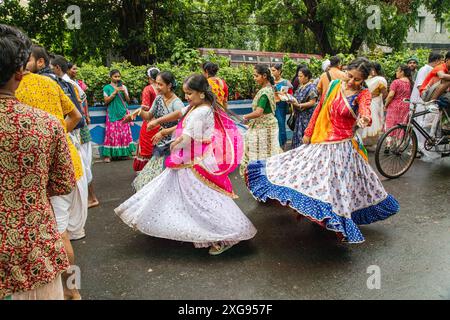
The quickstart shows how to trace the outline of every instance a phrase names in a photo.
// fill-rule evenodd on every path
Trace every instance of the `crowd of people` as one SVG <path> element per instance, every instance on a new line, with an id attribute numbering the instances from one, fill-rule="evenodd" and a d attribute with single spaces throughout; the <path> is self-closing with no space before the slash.
<path id="1" fill-rule="evenodd" d="M 218 66 L 210 61 L 202 65 L 202 74 L 193 74 L 179 84 L 171 72 L 150 68 L 147 72 L 148 86 L 143 90 L 141 108 L 131 113 L 128 109 L 130 97 L 119 70 L 110 71 L 111 82 L 103 87 L 104 102 L 107 107 L 105 138 L 101 153 L 105 160 L 134 157 L 133 168 L 138 174 L 133 183 L 135 194 L 118 206 L 114 211 L 127 225 L 147 235 L 192 243 L 197 248 L 208 248 L 211 255 L 218 255 L 240 242 L 254 237 L 257 229 L 234 201 L 236 197 L 229 175 L 238 169 L 254 199 L 264 202 L 272 199 L 336 234 L 345 243 L 362 243 L 364 238 L 358 226 L 386 219 L 399 211 L 399 203 L 385 189 L 368 162 L 367 152 L 356 132 L 367 142 L 376 137 L 388 127 L 404 121 L 409 108 L 404 98 L 436 99 L 442 104 L 448 104 L 450 52 L 445 55 L 431 54 L 427 65 L 418 70 L 415 57 L 397 69 L 396 78 L 389 86 L 378 63 L 359 57 L 344 67 L 336 56 L 323 64 L 323 74 L 316 80 L 306 66 L 299 66 L 292 82 L 283 78 L 283 65 L 255 65 L 254 78 L 260 89 L 254 98 L 251 112 L 240 117 L 228 110 L 228 85 L 218 75 Z M 28 37 L 16 28 L 0 24 L 0 177 L 1 183 L 0 210 L 0 299 L 81 299 L 77 288 L 67 287 L 67 269 L 76 262 L 71 241 L 84 238 L 88 208 L 99 204 L 92 187 L 92 147 L 88 125 L 90 121 L 86 96 L 87 85 L 77 79 L 77 67 L 61 56 L 48 54 L 45 48 L 32 44 Z M 138 116 L 143 119 L 137 150 L 132 138 L 130 125 Z M 292 143 L 287 140 L 286 122 L 293 131 Z M 236 123 L 237 118 L 247 129 L 243 136 Z M 179 98 L 174 91 L 181 85 L 185 96 Z"/>

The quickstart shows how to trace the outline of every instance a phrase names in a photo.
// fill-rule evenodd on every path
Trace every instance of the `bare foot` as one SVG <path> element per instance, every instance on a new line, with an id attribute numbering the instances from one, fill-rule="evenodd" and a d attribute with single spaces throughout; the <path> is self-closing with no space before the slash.
<path id="1" fill-rule="evenodd" d="M 109 158 L 105 158 L 104 161 L 104 163 L 110 163 L 111 161 L 111 159 Z"/>
<path id="2" fill-rule="evenodd" d="M 209 250 L 209 254 L 212 255 L 218 255 L 234 246 L 232 245 L 225 245 L 221 243 L 220 244 L 216 244 L 211 246 Z"/>
<path id="3" fill-rule="evenodd" d="M 78 290 L 76 289 L 66 289 L 65 287 L 64 294 L 64 299 L 67 300 L 82 300 L 81 296 Z"/>
<path id="4" fill-rule="evenodd" d="M 88 202 L 88 208 L 91 208 L 99 206 L 99 202 L 96 198 L 95 200 L 91 201 Z"/>

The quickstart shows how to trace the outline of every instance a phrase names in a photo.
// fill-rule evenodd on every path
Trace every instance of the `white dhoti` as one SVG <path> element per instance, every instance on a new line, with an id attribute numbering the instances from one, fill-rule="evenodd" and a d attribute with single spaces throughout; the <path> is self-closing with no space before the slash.
<path id="1" fill-rule="evenodd" d="M 88 212 L 88 186 L 86 174 L 84 174 L 82 178 L 78 180 L 75 190 L 75 194 L 72 200 L 73 201 L 69 212 L 69 220 L 67 230 L 69 234 L 70 240 L 77 240 L 85 237 L 85 231 L 84 229 L 87 218 Z"/>
<path id="2" fill-rule="evenodd" d="M 92 182 L 93 177 L 92 170 L 92 158 L 93 160 L 92 151 L 92 142 L 83 143 L 80 147 L 81 158 L 84 166 L 88 184 Z"/>
<path id="3" fill-rule="evenodd" d="M 84 227 L 87 219 L 88 205 L 88 188 L 86 174 L 77 181 L 75 189 L 71 193 L 67 195 L 51 197 L 50 200 L 55 213 L 58 232 L 62 234 L 67 230 L 69 234 L 70 240 L 76 240 L 84 237 L 85 235 Z"/>
<path id="4" fill-rule="evenodd" d="M 70 135 L 73 142 L 78 151 L 80 158 L 82 159 L 83 175 L 77 182 L 74 195 L 72 201 L 69 211 L 69 220 L 67 230 L 69 234 L 70 240 L 77 240 L 83 238 L 85 235 L 85 231 L 84 229 L 87 218 L 88 210 L 88 180 L 87 167 L 83 156 L 82 147 L 79 136 L 79 130 L 74 130 Z"/>
<path id="5" fill-rule="evenodd" d="M 50 198 L 51 203 L 55 214 L 58 232 L 61 234 L 66 231 L 69 224 L 69 219 L 71 207 L 75 196 L 76 190 L 74 189 L 70 194 L 61 196 L 55 196 Z"/>

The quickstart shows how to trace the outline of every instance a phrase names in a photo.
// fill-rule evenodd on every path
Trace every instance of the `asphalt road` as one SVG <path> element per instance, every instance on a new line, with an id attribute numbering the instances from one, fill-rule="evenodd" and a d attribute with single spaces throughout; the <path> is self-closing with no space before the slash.
<path id="1" fill-rule="evenodd" d="M 89 210 L 85 239 L 74 242 L 76 263 L 81 269 L 82 299 L 450 299 L 450 164 L 448 160 L 433 164 L 417 161 L 406 175 L 396 180 L 383 180 L 386 189 L 397 198 L 402 210 L 390 219 L 360 228 L 367 240 L 362 244 L 340 244 L 333 232 L 324 230 L 305 219 L 298 220 L 292 210 L 272 204 L 262 204 L 255 201 L 248 192 L 242 180 L 234 174 L 233 182 L 240 198 L 235 201 L 259 230 L 254 239 L 241 243 L 219 256 L 209 256 L 206 249 L 196 249 L 190 244 L 146 236 L 129 228 L 114 214 L 113 209 L 132 195 L 131 183 L 134 177 L 131 161 L 121 161 L 108 164 L 98 163 L 94 165 L 94 186 L 102 206 Z M 371 266 L 380 267 L 380 289 L 369 289 L 367 283 Z"/>

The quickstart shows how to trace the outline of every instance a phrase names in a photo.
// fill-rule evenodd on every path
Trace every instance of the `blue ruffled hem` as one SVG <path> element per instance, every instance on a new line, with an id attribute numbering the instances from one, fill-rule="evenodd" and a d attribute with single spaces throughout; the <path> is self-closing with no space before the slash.
<path id="1" fill-rule="evenodd" d="M 265 160 L 249 163 L 247 170 L 246 180 L 249 190 L 257 200 L 265 202 L 269 199 L 273 199 L 277 200 L 283 205 L 288 206 L 315 222 L 318 223 L 327 229 L 335 232 L 342 236 L 342 241 L 350 243 L 361 243 L 365 240 L 357 225 L 369 224 L 374 222 L 383 220 L 393 215 L 398 212 L 400 208 L 398 203 L 394 197 L 390 195 L 380 203 L 353 212 L 351 219 L 340 216 L 333 212 L 331 204 L 309 197 L 291 188 L 274 185 L 268 180 L 265 170 Z"/>

